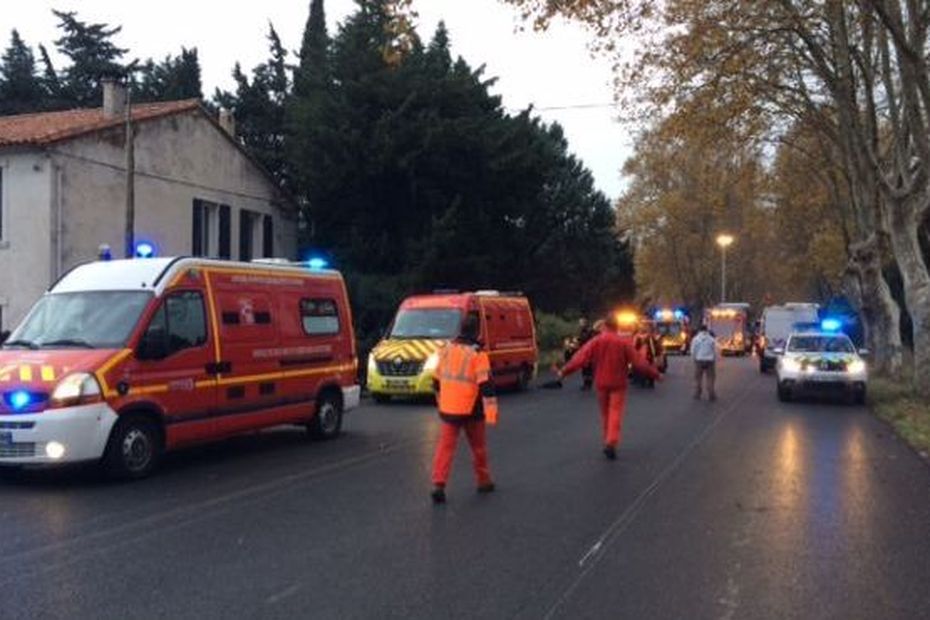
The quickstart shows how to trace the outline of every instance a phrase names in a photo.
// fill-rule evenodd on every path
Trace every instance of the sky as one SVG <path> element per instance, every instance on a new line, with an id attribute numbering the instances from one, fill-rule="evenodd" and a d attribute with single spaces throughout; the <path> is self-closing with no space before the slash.
<path id="1" fill-rule="evenodd" d="M 450 32 L 453 54 L 462 56 L 474 67 L 486 65 L 486 76 L 499 78 L 493 90 L 502 97 L 504 107 L 515 112 L 532 104 L 543 119 L 563 124 L 571 149 L 592 170 L 598 188 L 614 200 L 624 188 L 619 170 L 631 151 L 631 129 L 614 120 L 618 112 L 612 105 L 611 66 L 607 59 L 592 57 L 588 50 L 589 34 L 579 25 L 557 22 L 546 33 L 521 32 L 518 12 L 498 0 L 416 0 L 417 28 L 422 38 L 429 39 L 440 20 L 444 20 Z M 0 25 L 0 35 L 6 37 L 14 26 L 30 46 L 45 43 L 49 49 L 58 32 L 52 9 L 78 12 L 80 19 L 123 26 L 116 42 L 130 50 L 130 58 L 160 58 L 183 47 L 198 47 L 205 96 L 211 97 L 215 88 L 231 88 L 230 70 L 238 60 L 247 71 L 267 58 L 266 38 L 269 22 L 273 23 L 287 49 L 298 50 L 309 8 L 309 0 L 266 0 L 234 3 L 214 0 L 161 0 L 154 2 L 131 0 L 32 0 L 25 2 L 9 2 Z M 355 6 L 352 0 L 325 0 L 327 19 L 331 35 Z"/>

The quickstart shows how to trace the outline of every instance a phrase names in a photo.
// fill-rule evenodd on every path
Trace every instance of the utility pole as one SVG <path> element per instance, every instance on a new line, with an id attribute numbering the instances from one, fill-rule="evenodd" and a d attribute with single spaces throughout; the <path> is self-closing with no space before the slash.
<path id="1" fill-rule="evenodd" d="M 135 218 L 134 189 L 134 130 L 132 125 L 131 106 L 131 90 L 132 80 L 127 75 L 125 91 L 125 160 L 126 172 L 125 179 L 126 183 L 125 250 L 125 258 L 132 258 L 135 254 L 135 247 L 134 224 Z"/>

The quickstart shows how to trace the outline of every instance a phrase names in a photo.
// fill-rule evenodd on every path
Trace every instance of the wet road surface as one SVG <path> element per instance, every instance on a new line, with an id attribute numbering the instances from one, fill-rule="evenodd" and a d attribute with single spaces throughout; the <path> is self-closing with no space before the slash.
<path id="1" fill-rule="evenodd" d="M 610 463 L 601 456 L 594 398 L 571 383 L 563 390 L 536 390 L 501 398 L 501 423 L 490 431 L 491 466 L 500 491 L 487 497 L 475 493 L 466 446 L 460 445 L 446 506 L 434 507 L 428 501 L 430 462 L 438 421 L 429 405 L 366 406 L 347 417 L 344 437 L 332 442 L 309 442 L 299 430 L 278 430 L 170 455 L 162 470 L 149 480 L 127 484 L 107 483 L 90 468 L 58 472 L 5 472 L 0 477 L 0 618 L 321 618 L 450 617 L 473 618 L 930 618 L 930 469 L 863 408 L 822 402 L 778 403 L 772 376 L 760 376 L 751 360 L 725 359 L 718 371 L 720 400 L 713 404 L 692 400 L 688 360 L 673 359 L 668 379 L 655 390 L 632 388 L 619 459 Z"/>

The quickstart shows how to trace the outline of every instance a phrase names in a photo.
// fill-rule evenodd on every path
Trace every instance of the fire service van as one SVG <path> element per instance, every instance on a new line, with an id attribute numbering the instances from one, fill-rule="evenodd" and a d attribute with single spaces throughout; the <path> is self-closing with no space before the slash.
<path id="1" fill-rule="evenodd" d="M 527 298 L 520 294 L 491 291 L 468 293 L 441 293 L 411 297 L 402 302 L 385 338 L 374 348 L 368 360 L 367 387 L 376 402 L 385 402 L 393 396 L 429 395 L 433 393 L 433 373 L 438 362 L 438 350 L 458 335 L 465 317 L 472 313 L 480 318 L 481 346 L 490 356 L 494 381 L 498 387 L 526 388 L 536 374 L 538 357 L 533 314 Z"/>
<path id="2" fill-rule="evenodd" d="M 135 479 L 151 473 L 166 450 L 281 424 L 305 425 L 313 436 L 330 439 L 341 433 L 342 413 L 358 404 L 360 391 L 356 381 L 357 363 L 351 313 L 343 279 L 338 272 L 276 263 L 239 263 L 188 258 L 153 258 L 89 263 L 71 270 L 40 299 L 0 351 L 0 465 L 27 465 L 99 460 L 115 475 Z"/>

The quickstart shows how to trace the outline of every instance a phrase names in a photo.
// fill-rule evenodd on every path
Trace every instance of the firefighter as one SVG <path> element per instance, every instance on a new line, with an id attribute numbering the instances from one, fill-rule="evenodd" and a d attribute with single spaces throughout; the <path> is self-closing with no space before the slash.
<path id="1" fill-rule="evenodd" d="M 579 332 L 576 338 L 577 346 L 578 350 L 595 337 L 596 333 L 590 326 L 586 317 L 579 319 Z M 582 370 L 583 383 L 581 389 L 584 391 L 590 390 L 592 386 L 594 373 L 593 365 L 589 363 Z"/>
<path id="2" fill-rule="evenodd" d="M 603 453 L 608 460 L 615 460 L 617 447 L 621 439 L 622 422 L 624 414 L 629 368 L 631 364 L 636 371 L 655 380 L 661 380 L 661 374 L 646 362 L 635 350 L 630 337 L 618 334 L 618 323 L 616 317 L 610 316 L 605 320 L 605 331 L 594 338 L 578 352 L 566 366 L 557 373 L 560 380 L 590 364 L 594 366 L 594 385 L 597 391 L 602 423 L 603 443 Z"/>
<path id="3" fill-rule="evenodd" d="M 472 453 L 478 493 L 489 493 L 495 490 L 488 463 L 486 437 L 486 424 L 495 425 L 498 417 L 498 406 L 493 383 L 490 376 L 490 361 L 487 353 L 479 350 L 479 319 L 469 313 L 463 324 L 460 335 L 441 350 L 433 379 L 437 384 L 437 399 L 439 415 L 442 420 L 440 434 L 434 459 L 432 480 L 434 487 L 430 497 L 435 504 L 446 503 L 445 487 L 448 479 L 460 431 L 464 431 Z"/>

